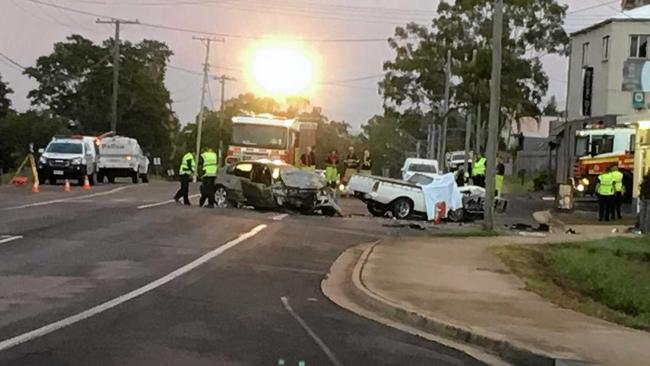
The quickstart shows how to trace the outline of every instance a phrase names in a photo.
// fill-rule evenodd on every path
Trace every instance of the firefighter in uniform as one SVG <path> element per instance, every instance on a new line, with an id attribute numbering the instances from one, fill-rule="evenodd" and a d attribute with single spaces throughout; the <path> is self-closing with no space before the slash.
<path id="1" fill-rule="evenodd" d="M 598 196 L 599 210 L 599 221 L 609 221 L 612 209 L 612 205 L 614 194 L 614 187 L 613 176 L 608 168 L 608 171 L 604 172 L 598 176 L 598 182 L 596 188 L 596 192 Z"/>
<path id="2" fill-rule="evenodd" d="M 486 160 L 486 158 L 480 154 L 478 154 L 477 159 L 474 163 L 472 167 L 472 174 L 473 184 L 481 187 L 485 187 Z"/>
<path id="3" fill-rule="evenodd" d="M 213 208 L 215 204 L 215 182 L 217 171 L 217 154 L 210 148 L 206 148 L 200 156 L 200 163 L 203 171 L 202 180 L 203 188 L 201 193 L 200 206 L 204 206 L 203 205 L 207 199 L 208 204 L 207 208 Z"/>
<path id="4" fill-rule="evenodd" d="M 613 179 L 614 190 L 613 207 L 611 213 L 611 219 L 622 219 L 621 208 L 623 197 L 624 190 L 623 181 L 623 173 L 619 172 L 618 166 L 613 166 L 611 170 L 612 179 Z"/>
<path id="5" fill-rule="evenodd" d="M 193 153 L 187 152 L 182 158 L 179 170 L 180 188 L 174 196 L 174 200 L 178 203 L 181 197 L 183 198 L 183 203 L 188 206 L 191 205 L 188 195 L 189 195 L 189 187 L 190 177 L 193 173 L 196 165 Z"/>

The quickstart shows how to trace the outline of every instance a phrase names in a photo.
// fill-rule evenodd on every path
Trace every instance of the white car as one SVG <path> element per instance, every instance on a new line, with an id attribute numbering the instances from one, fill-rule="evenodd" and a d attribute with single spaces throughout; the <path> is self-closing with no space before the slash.
<path id="1" fill-rule="evenodd" d="M 435 178 L 419 174 L 414 174 L 409 181 L 404 181 L 374 176 L 355 175 L 350 181 L 348 188 L 356 197 L 366 203 L 368 210 L 372 215 L 382 217 L 389 211 L 396 219 L 406 219 L 412 216 L 427 216 L 427 210 L 425 193 L 422 186 L 429 185 Z M 484 206 L 485 190 L 477 186 L 464 186 L 457 189 L 463 206 L 456 209 L 450 209 L 447 215 L 451 221 L 461 221 L 470 216 L 482 215 Z M 507 206 L 507 201 L 496 197 L 495 204 L 496 212 L 503 213 Z"/>
<path id="2" fill-rule="evenodd" d="M 101 139 L 99 150 L 100 153 L 98 161 L 98 181 L 103 183 L 104 177 L 108 179 L 109 183 L 114 183 L 116 177 L 127 177 L 131 178 L 133 184 L 138 183 L 139 177 L 143 183 L 148 183 L 149 159 L 145 156 L 136 139 L 120 136 L 111 136 Z"/>
<path id="3" fill-rule="evenodd" d="M 469 167 L 471 167 L 473 154 L 471 151 L 467 155 L 465 151 L 454 151 L 447 153 L 446 159 L 446 165 L 449 171 L 454 171 L 463 166 L 467 162 Z"/>
<path id="4" fill-rule="evenodd" d="M 95 178 L 97 170 L 97 157 L 98 152 L 95 143 L 96 138 L 88 136 L 73 136 L 71 137 L 54 137 L 50 142 L 45 149 L 39 149 L 40 155 L 37 166 L 40 181 L 44 183 L 47 179 L 52 184 L 56 184 L 57 180 L 70 179 L 76 179 L 79 185 L 83 185 L 86 175 L 90 184 L 95 184 Z"/>
<path id="5" fill-rule="evenodd" d="M 404 163 L 403 167 L 401 169 L 402 175 L 402 179 L 407 182 L 413 175 L 418 174 L 424 175 L 429 177 L 434 178 L 439 176 L 439 166 L 438 161 L 429 159 L 411 158 L 407 158 Z"/>
<path id="6" fill-rule="evenodd" d="M 381 217 L 390 211 L 395 218 L 401 219 L 405 219 L 415 214 L 419 214 L 426 215 L 425 197 L 421 187 L 417 183 L 395 179 L 374 176 L 360 175 L 355 175 L 350 180 L 347 190 L 366 203 L 368 210 L 372 215 Z"/>

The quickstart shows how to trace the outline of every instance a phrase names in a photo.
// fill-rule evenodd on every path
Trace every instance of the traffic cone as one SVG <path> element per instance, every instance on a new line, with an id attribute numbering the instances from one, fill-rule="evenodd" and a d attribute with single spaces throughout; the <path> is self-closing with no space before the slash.
<path id="1" fill-rule="evenodd" d="M 33 184 L 31 191 L 33 193 L 39 193 L 39 181 L 36 179 Z"/>
<path id="2" fill-rule="evenodd" d="M 86 190 L 90 190 L 91 188 L 88 177 L 89 176 L 85 175 L 84 180 L 83 189 Z"/>
<path id="3" fill-rule="evenodd" d="M 70 184 L 68 179 L 66 179 L 64 185 L 64 190 L 62 191 L 66 192 L 70 192 L 71 191 Z"/>

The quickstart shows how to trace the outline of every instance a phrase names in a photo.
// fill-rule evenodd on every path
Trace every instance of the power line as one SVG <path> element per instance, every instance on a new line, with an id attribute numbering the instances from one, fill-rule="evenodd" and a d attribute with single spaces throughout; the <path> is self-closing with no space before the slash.
<path id="1" fill-rule="evenodd" d="M 601 3 L 586 7 L 567 12 L 566 15 L 569 15 L 594 9 L 599 8 L 604 6 L 608 6 L 612 4 L 620 2 L 620 0 L 613 0 L 615 1 L 610 1 L 605 3 Z"/>
<path id="2" fill-rule="evenodd" d="M 16 61 L 11 58 L 5 54 L 1 52 L 0 51 L 0 56 L 13 65 L 14 65 L 24 71 L 26 68 Z"/>
<path id="3" fill-rule="evenodd" d="M 185 33 L 200 34 L 204 35 L 240 39 L 251 39 L 258 40 L 265 39 L 265 37 L 239 34 L 223 33 L 192 29 L 182 27 L 170 26 L 159 24 L 143 22 L 139 22 L 140 26 L 165 30 Z M 310 38 L 312 39 L 302 39 L 297 41 L 325 43 L 354 43 L 377 42 L 387 42 L 387 38 L 350 38 L 328 39 Z M 47 3 L 40 0 L 23 0 L 63 10 L 87 16 L 106 18 L 117 20 L 124 21 L 125 19 L 87 11 L 72 8 L 56 4 Z"/>

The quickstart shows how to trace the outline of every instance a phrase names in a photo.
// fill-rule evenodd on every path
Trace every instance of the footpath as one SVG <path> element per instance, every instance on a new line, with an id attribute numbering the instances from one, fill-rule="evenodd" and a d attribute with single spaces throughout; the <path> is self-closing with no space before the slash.
<path id="1" fill-rule="evenodd" d="M 650 333 L 624 327 L 556 306 L 535 294 L 524 289 L 524 285 L 492 252 L 489 247 L 510 244 L 530 244 L 593 239 L 611 236 L 611 227 L 575 227 L 584 234 L 571 236 L 557 234 L 544 238 L 509 236 L 500 237 L 448 238 L 443 237 L 395 238 L 351 249 L 340 257 L 322 286 L 324 293 L 336 303 L 362 315 L 392 326 L 405 326 L 417 333 L 426 334 L 452 341 L 452 346 L 481 349 L 477 357 L 490 364 L 498 363 L 489 357 L 481 357 L 480 352 L 495 355 L 512 365 L 650 365 Z"/>

